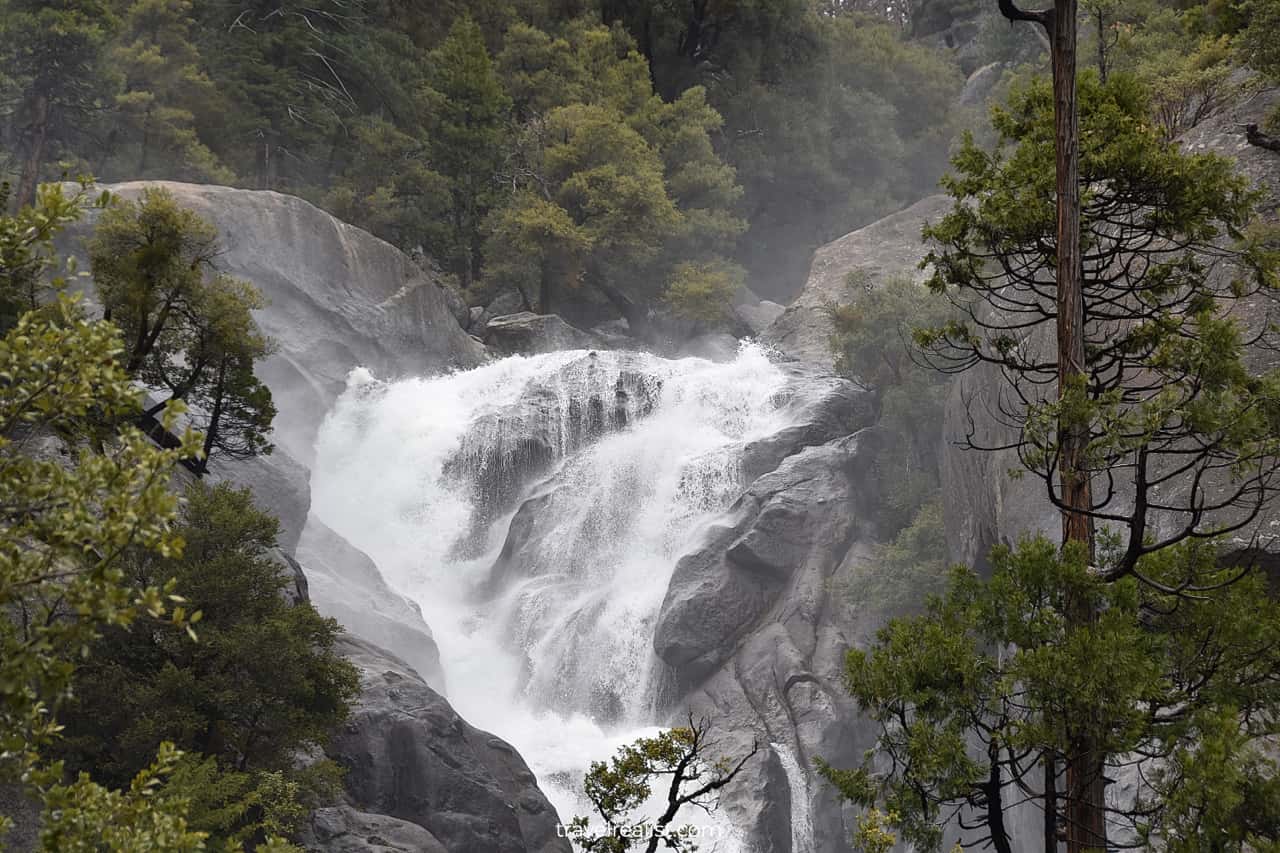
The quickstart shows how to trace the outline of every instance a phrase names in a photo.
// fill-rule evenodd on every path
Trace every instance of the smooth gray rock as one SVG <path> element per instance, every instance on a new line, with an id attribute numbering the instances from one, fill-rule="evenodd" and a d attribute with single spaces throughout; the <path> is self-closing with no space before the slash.
<path id="1" fill-rule="evenodd" d="M 461 292 L 453 285 L 449 283 L 441 283 L 440 288 L 444 296 L 446 305 L 460 328 L 465 330 L 469 328 L 471 320 L 471 310 Z M 436 272 L 433 264 L 418 264 L 433 272 Z"/>
<path id="2" fill-rule="evenodd" d="M 353 367 L 365 366 L 383 378 L 433 373 L 481 363 L 484 349 L 466 334 L 455 317 L 444 285 L 398 249 L 362 230 L 342 222 L 302 199 L 273 192 L 170 182 L 131 182 L 104 187 L 123 198 L 134 199 L 148 186 L 164 186 L 183 205 L 215 224 L 223 250 L 216 262 L 222 271 L 251 282 L 261 290 L 269 304 L 255 315 L 261 329 L 277 343 L 277 352 L 258 366 L 258 376 L 270 387 L 279 412 L 275 424 L 275 441 L 303 463 L 311 464 L 316 431 Z M 89 270 L 82 248 L 98 214 L 93 212 L 67 230 L 62 243 L 81 258 L 80 269 Z"/>
<path id="3" fill-rule="evenodd" d="M 438 648 L 418 606 L 389 587 L 371 558 L 312 516 L 307 523 L 297 550 L 297 557 L 308 577 L 311 601 L 319 612 L 336 619 L 351 633 L 391 652 L 406 662 L 436 691 L 444 693 L 446 686 Z"/>
<path id="4" fill-rule="evenodd" d="M 339 650 L 360 669 L 362 691 L 348 722 L 333 738 L 327 753 L 345 768 L 344 785 L 353 810 L 387 816 L 425 828 L 449 853 L 570 853 L 567 839 L 557 837 L 557 813 L 538 788 L 536 780 L 514 749 L 498 738 L 470 726 L 401 660 L 363 641 L 348 637 L 339 642 Z"/>
<path id="5" fill-rule="evenodd" d="M 597 336 L 572 326 L 557 315 L 541 315 L 525 311 L 518 313 L 491 317 L 484 329 L 484 341 L 499 353 L 506 355 L 530 355 L 565 350 L 602 348 L 604 342 Z"/>
<path id="6" fill-rule="evenodd" d="M 722 363 L 731 362 L 737 355 L 739 346 L 737 337 L 729 334 L 717 332 L 699 335 L 688 340 L 677 348 L 676 357 L 694 357 Z"/>
<path id="7" fill-rule="evenodd" d="M 926 252 L 921 240 L 921 231 L 926 221 L 937 221 L 951 206 L 947 196 L 935 195 L 819 248 L 814 255 L 808 279 L 802 292 L 761 336 L 762 340 L 775 346 L 782 352 L 809 363 L 830 367 L 835 363 L 829 340 L 834 330 L 828 312 L 829 307 L 847 302 L 850 292 L 846 279 L 853 272 L 864 274 L 869 285 L 876 285 L 902 275 L 922 281 L 924 275 L 917 267 Z"/>
<path id="8" fill-rule="evenodd" d="M 413 823 L 384 815 L 362 812 L 348 805 L 341 805 L 316 809 L 301 834 L 301 844 L 305 850 L 327 853 L 422 853 L 450 853 L 427 829 Z"/>
<path id="9" fill-rule="evenodd" d="M 258 508 L 275 516 L 280 522 L 278 544 L 286 553 L 294 554 L 301 536 L 310 510 L 310 470 L 282 448 L 278 448 L 270 454 L 241 460 L 215 456 L 211 459 L 205 481 L 210 484 L 227 482 L 237 487 L 249 489 Z"/>
<path id="10" fill-rule="evenodd" d="M 703 546 L 677 563 L 655 630 L 654 647 L 659 656 L 685 679 L 702 679 L 731 656 L 737 643 L 774 604 L 795 573 L 810 565 L 838 561 L 848 548 L 856 520 L 875 514 L 871 505 L 856 515 L 850 511 L 858 500 L 850 464 L 858 438 L 851 436 L 820 447 L 809 448 L 787 458 L 776 470 L 758 478 L 731 511 L 728 520 L 714 529 Z"/>
<path id="11" fill-rule="evenodd" d="M 499 294 L 487 304 L 486 309 L 490 317 L 502 316 L 531 311 L 531 308 L 520 294 L 512 289 Z"/>
<path id="12" fill-rule="evenodd" d="M 740 320 L 746 324 L 754 334 L 761 334 L 786 312 L 784 306 L 772 301 L 765 300 L 736 306 L 734 310 Z"/>
<path id="13" fill-rule="evenodd" d="M 734 823 L 747 830 L 759 850 L 775 853 L 834 853 L 848 849 L 851 815 L 830 787 L 818 778 L 812 766 L 818 756 L 838 766 L 855 766 L 875 740 L 875 726 L 864 724 L 842 684 L 843 659 L 850 646 L 865 645 L 880 622 L 880 615 L 849 596 L 850 578 L 873 565 L 881 534 L 877 519 L 879 498 L 873 475 L 878 439 L 872 428 L 788 455 L 776 470 L 759 477 L 719 528 L 678 564 L 655 633 L 655 650 L 670 665 L 678 696 L 672 702 L 674 719 L 685 709 L 711 718 L 742 753 L 754 736 L 763 750 L 726 792 L 721 804 Z"/>
<path id="14" fill-rule="evenodd" d="M 985 103 L 988 97 L 999 81 L 1004 71 L 1004 62 L 992 62 L 977 69 L 971 73 L 967 79 L 958 99 L 958 103 L 962 106 L 978 107 Z"/>

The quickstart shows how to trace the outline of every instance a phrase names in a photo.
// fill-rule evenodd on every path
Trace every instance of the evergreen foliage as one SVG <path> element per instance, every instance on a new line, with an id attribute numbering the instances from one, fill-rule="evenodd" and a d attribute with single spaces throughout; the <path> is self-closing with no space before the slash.
<path id="1" fill-rule="evenodd" d="M 1034 539 L 994 550 L 990 580 L 956 568 L 946 595 L 933 600 L 924 615 L 890 622 L 871 649 L 850 652 L 847 673 L 849 691 L 882 727 L 877 747 L 860 769 L 821 768 L 843 795 L 868 807 L 884 804 L 906 840 L 936 850 L 950 821 L 973 843 L 1012 853 L 1008 809 L 1031 801 L 1045 814 L 1045 845 L 1055 846 L 1062 816 L 1071 814 L 1071 789 L 1060 788 L 1058 767 L 1097 766 L 1105 779 L 1134 778 L 1135 793 L 1110 800 L 1106 816 L 1118 843 L 1150 849 L 1260 850 L 1275 847 L 1275 767 L 1267 747 L 1279 709 L 1271 634 L 1280 624 L 1280 609 L 1248 551 L 1223 561 L 1213 537 L 1250 526 L 1273 496 L 1280 426 L 1276 377 L 1255 358 L 1276 328 L 1267 315 L 1280 264 L 1273 233 L 1251 221 L 1254 196 L 1222 157 L 1183 152 L 1166 139 L 1135 79 L 1116 72 L 1104 84 L 1089 74 L 1079 80 L 1085 357 L 1082 381 L 1057 394 L 1053 165 L 1052 102 L 1047 86 L 1033 83 L 992 115 L 1002 143 L 989 153 L 967 140 L 945 185 L 957 202 L 949 215 L 926 229 L 934 293 L 947 296 L 958 317 L 914 336 L 935 364 L 952 372 L 982 366 L 1004 381 L 987 411 L 971 415 L 970 448 L 1016 450 L 1025 471 L 1037 477 L 1056 506 L 1066 509 L 1056 478 L 1065 425 L 1086 431 L 1085 474 L 1097 484 L 1087 513 L 1098 526 L 1098 550 Z M 975 428 L 980 417 L 1011 434 L 1006 441 Z"/>
<path id="2" fill-rule="evenodd" d="M 8 56 L 0 64 L 0 102 L 11 104 L 0 130 L 17 159 L 0 167 L 24 176 L 17 201 L 31 201 L 36 180 L 56 179 L 66 170 L 92 172 L 107 180 L 161 178 L 219 182 L 299 193 L 408 250 L 423 249 L 480 299 L 513 281 L 505 243 L 490 234 L 532 211 L 515 209 L 489 227 L 485 220 L 510 204 L 523 205 L 526 189 L 548 200 L 538 172 L 550 112 L 576 104 L 610 108 L 662 161 L 663 191 L 682 216 L 662 223 L 655 256 L 629 279 L 609 283 L 617 293 L 647 309 L 659 305 L 664 284 L 679 263 L 736 263 L 760 292 L 780 296 L 800 285 L 810 248 L 929 192 L 944 163 L 960 76 L 945 53 L 917 42 L 881 9 L 775 0 L 741 6 L 569 2 L 459 3 L 449 0 L 409 0 L 405 3 L 205 4 L 181 0 L 124 0 L 26 5 L 24 0 L 4 0 Z"/>
<path id="3" fill-rule="evenodd" d="M 153 765 L 149 756 L 139 757 L 145 768 L 126 792 L 109 791 L 85 775 L 67 785 L 60 762 L 51 762 L 48 750 L 60 732 L 59 718 L 73 680 L 75 662 L 106 627 L 124 628 L 146 618 L 183 634 L 195 620 L 166 578 L 139 585 L 125 574 L 121 556 L 129 547 L 174 555 L 183 544 L 170 525 L 178 504 L 166 485 L 176 459 L 198 451 L 198 437 L 187 431 L 178 447 L 161 451 L 130 426 L 103 442 L 98 424 L 125 420 L 139 409 L 138 393 L 117 360 L 123 349 L 118 331 L 111 323 L 86 321 L 74 301 L 60 295 L 50 306 L 22 315 L 0 345 L 0 489 L 5 495 L 0 530 L 0 783 L 21 784 L 44 804 L 43 850 L 203 849 L 203 834 L 188 829 L 180 802 L 157 806 L 149 797 L 178 760 L 170 745 L 162 744 Z M 40 265 L 53 265 L 46 246 L 56 228 L 22 228 L 22 222 L 61 223 L 75 218 L 79 209 L 58 191 L 48 190 L 17 218 L 0 217 L 0 260 L 7 281 L 30 272 L 33 256 Z M 168 411 L 162 421 L 171 428 L 176 412 Z M 0 833 L 9 827 L 9 817 L 0 815 Z M 7 266 L 11 258 L 21 262 L 18 270 Z"/>
<path id="4" fill-rule="evenodd" d="M 1275 761 L 1266 744 L 1276 733 L 1276 632 L 1280 630 L 1280 608 L 1267 592 L 1266 576 L 1245 566 L 1220 567 L 1214 542 L 1177 545 L 1145 558 L 1142 574 L 1171 585 L 1190 575 L 1216 593 L 1192 599 L 1128 579 L 1111 584 L 1090 571 L 1084 550 L 1035 539 L 993 552 L 991 580 L 983 582 L 967 569 L 955 568 L 947 595 L 932 599 L 925 615 L 891 621 L 871 649 L 850 652 L 845 675 L 850 692 L 882 727 L 876 755 L 889 763 L 870 761 L 856 770 L 821 769 L 845 796 L 865 804 L 885 803 L 904 839 L 937 850 L 948 821 L 968 830 L 965 844 L 1012 851 L 1006 810 L 1025 801 L 1045 809 L 1038 777 L 1045 758 L 1066 753 L 1082 727 L 1099 740 L 1109 756 L 1108 776 L 1136 778 L 1136 799 L 1112 808 L 1110 821 L 1129 830 L 1124 839 L 1145 849 L 1216 850 L 1269 849 L 1280 841 L 1274 822 Z M 1098 621 L 1082 625 L 1067 618 L 1068 609 L 1083 597 L 1100 605 Z"/>
<path id="5" fill-rule="evenodd" d="M 1132 78 L 1116 74 L 1104 85 L 1089 73 L 1080 80 L 1085 380 L 1059 399 L 1053 389 L 1058 364 L 1046 336 L 1056 324 L 1051 96 L 1046 85 L 1034 84 L 992 115 L 1004 143 L 991 153 L 967 142 L 955 159 L 956 173 L 944 182 L 957 203 L 948 216 L 926 229 L 934 292 L 948 297 L 961 319 L 916 334 L 934 364 L 950 373 L 985 364 L 1005 377 L 1000 398 L 989 402 L 993 416 L 1014 432 L 1008 443 L 1026 470 L 1042 480 L 1056 507 L 1064 508 L 1056 477 L 1062 419 L 1080 425 L 1088 434 L 1084 472 L 1098 481 L 1098 499 L 1088 513 L 1097 523 L 1123 526 L 1127 540 L 1121 561 L 1106 569 L 1114 579 L 1134 571 L 1139 557 L 1184 540 L 1241 529 L 1254 520 L 1271 493 L 1280 439 L 1280 379 L 1272 372 L 1256 374 L 1248 368 L 1248 349 L 1268 346 L 1276 328 L 1269 318 L 1280 281 L 1280 254 L 1273 230 L 1252 220 L 1256 195 L 1222 156 L 1183 152 L 1147 120 L 1149 104 Z M 969 444 L 988 441 L 970 429 Z"/>
<path id="6" fill-rule="evenodd" d="M 595 810 L 598 824 L 581 815 L 570 822 L 567 833 L 576 848 L 594 853 L 623 853 L 632 849 L 653 853 L 660 849 L 692 853 L 700 849 L 697 827 L 674 823 L 682 810 L 699 809 L 708 815 L 718 804 L 719 791 L 732 782 L 758 750 L 758 743 L 742 756 L 719 755 L 722 746 L 712 734 L 709 721 L 689 719 L 688 725 L 665 730 L 653 737 L 643 737 L 620 748 L 611 760 L 593 762 L 585 777 L 583 791 Z M 660 788 L 657 815 L 646 814 L 657 784 Z"/>
<path id="7" fill-rule="evenodd" d="M 168 577 L 177 593 L 202 614 L 197 644 L 181 632 L 158 625 L 145 630 L 108 630 L 91 646 L 89 658 L 77 668 L 72 688 L 76 700 L 62 714 L 64 735 L 58 749 L 70 768 L 89 770 L 104 784 L 123 787 L 139 769 L 140 757 L 152 754 L 159 743 L 171 743 L 188 753 L 171 784 L 192 789 L 191 824 L 217 838 L 260 842 L 265 834 L 289 835 L 305 813 L 299 801 L 310 778 L 294 779 L 293 758 L 299 752 L 324 744 L 330 731 L 341 722 L 358 685 L 354 668 L 333 651 L 338 624 L 319 616 L 308 603 L 291 603 L 284 593 L 293 580 L 288 566 L 272 554 L 279 523 L 253 506 L 249 492 L 221 484 L 212 488 L 197 483 L 188 488 L 177 531 L 185 543 L 181 558 L 167 558 L 140 551 L 125 555 L 125 574 L 140 585 Z"/>
<path id="8" fill-rule="evenodd" d="M 150 188 L 135 202 L 118 202 L 103 214 L 88 249 L 92 270 L 106 317 L 120 324 L 129 343 L 125 355 L 125 371 L 166 396 L 145 414 L 154 416 L 168 401 L 179 400 L 193 404 L 192 420 L 203 430 L 202 465 L 216 452 L 235 459 L 271 452 L 268 436 L 275 411 L 269 390 L 253 375 L 253 363 L 271 353 L 271 342 L 259 332 L 250 312 L 263 306 L 262 296 L 253 285 L 213 272 L 212 262 L 218 251 L 216 230 L 192 211 L 182 208 L 167 190 Z"/>

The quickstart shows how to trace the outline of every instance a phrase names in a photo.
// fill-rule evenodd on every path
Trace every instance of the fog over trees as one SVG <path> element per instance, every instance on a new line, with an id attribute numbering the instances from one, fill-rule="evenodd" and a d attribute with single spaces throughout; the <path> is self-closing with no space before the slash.
<path id="1" fill-rule="evenodd" d="M 815 841 L 811 803 L 825 796 L 850 849 L 1107 851 L 1280 852 L 1280 617 L 1271 529 L 1280 469 L 1280 371 L 1275 366 L 1280 239 L 1273 175 L 1280 175 L 1280 109 L 1235 125 L 1236 112 L 1280 86 L 1280 0 L 1058 0 L 1048 9 L 982 0 L 0 0 L 0 803 L 31 807 L 28 844 L 46 851 L 354 850 L 445 839 L 478 850 L 501 833 L 547 832 L 557 817 L 537 785 L 572 788 L 583 813 L 563 813 L 549 851 L 699 850 L 685 824 L 698 816 L 751 823 L 754 841 L 773 831 L 750 797 L 785 781 L 791 853 Z M 373 655 L 312 602 L 299 555 L 309 547 L 325 590 L 395 641 L 411 621 L 421 661 L 444 671 L 420 606 L 312 511 L 310 462 L 272 458 L 285 399 L 319 421 L 344 392 L 371 401 L 387 389 L 372 368 L 455 375 L 583 349 L 494 403 L 440 470 L 476 518 L 442 563 L 501 553 L 468 598 L 492 604 L 552 535 L 538 510 L 601 484 L 564 483 L 573 456 L 661 410 L 671 366 L 757 358 L 742 374 L 773 389 L 726 412 L 707 462 L 658 499 L 647 491 L 613 516 L 641 516 L 646 500 L 704 500 L 675 521 L 703 537 L 660 567 L 672 585 L 625 632 L 672 631 L 640 639 L 658 677 L 626 672 L 653 694 L 630 704 L 617 684 L 590 683 L 590 716 L 614 740 L 571 773 L 538 780 L 510 745 L 463 722 L 420 672 Z M 176 181 L 285 194 L 317 222 L 386 251 L 362 309 L 279 272 L 308 258 L 229 275 L 226 254 L 265 251 L 174 185 L 100 189 L 128 182 Z M 909 269 L 852 269 L 821 301 L 785 315 L 822 330 L 822 358 L 750 345 L 802 290 L 815 250 L 940 192 Z M 954 567 L 957 507 L 980 498 L 948 489 L 947 464 L 960 451 L 1000 459 L 1008 482 L 1030 482 L 1060 530 L 980 531 L 998 546 Z M 341 340 L 312 340 L 271 313 L 270 289 L 297 288 L 282 313 L 330 312 L 351 335 L 385 336 L 362 353 L 411 352 L 365 366 Z M 742 686 L 752 676 L 775 684 L 789 704 L 784 733 L 721 724 L 776 712 Z M 815 741 L 845 754 L 804 753 L 823 713 L 857 735 Z M 623 741 L 611 727 L 639 705 L 663 725 Z M 803 642 L 836 655 L 835 674 L 811 673 Z M 1208 152 L 1183 140 L 1210 124 L 1230 139 Z M 505 344 L 484 336 L 492 316 L 519 317 Z M 624 539 L 601 509 L 581 536 Z M 362 800 L 348 780 L 361 775 L 390 783 Z M 1229 149 L 1272 159 L 1244 174 Z M 519 680 L 534 682 L 533 649 L 520 649 Z M 619 349 L 605 393 L 599 355 Z M 0 846 L 21 815 L 0 813 Z M 432 800 L 442 779 L 468 793 Z M 513 538 L 482 542 L 499 518 Z"/>

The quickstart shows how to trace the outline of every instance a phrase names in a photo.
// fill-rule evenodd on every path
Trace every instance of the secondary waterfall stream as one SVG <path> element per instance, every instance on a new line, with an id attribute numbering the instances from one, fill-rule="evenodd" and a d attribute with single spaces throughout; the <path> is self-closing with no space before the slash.
<path id="1" fill-rule="evenodd" d="M 653 653 L 653 629 L 676 561 L 745 487 L 738 467 L 743 446 L 788 426 L 784 373 L 757 346 L 745 344 L 734 361 L 722 365 L 698 359 L 667 360 L 647 354 L 566 352 L 504 359 L 466 372 L 386 383 L 359 369 L 319 432 L 312 509 L 322 521 L 373 557 L 392 586 L 419 603 L 440 647 L 449 700 L 468 721 L 511 742 L 528 762 L 564 820 L 587 811 L 576 795 L 585 768 L 659 722 L 655 699 L 663 685 L 663 666 Z"/>

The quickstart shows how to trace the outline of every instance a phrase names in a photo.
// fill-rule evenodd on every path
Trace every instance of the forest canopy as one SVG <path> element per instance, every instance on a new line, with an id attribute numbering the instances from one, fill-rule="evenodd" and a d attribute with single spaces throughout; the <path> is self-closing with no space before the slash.
<path id="1" fill-rule="evenodd" d="M 542 1 L 465 3 L 440 0 L 194 3 L 189 0 L 1 0 L 0 16 L 0 169 L 28 202 L 36 182 L 89 173 L 105 181 L 164 179 L 220 183 L 298 194 L 410 251 L 422 251 L 482 298 L 498 287 L 518 287 L 531 308 L 586 283 L 593 299 L 650 304 L 677 283 L 674 294 L 720 292 L 742 280 L 763 295 L 781 298 L 799 287 L 812 248 L 931 192 L 944 167 L 966 65 L 940 43 L 916 36 L 944 28 L 952 12 L 930 4 L 927 25 L 841 3 L 782 0 L 737 4 Z M 538 269 L 512 268 L 508 251 L 534 254 Z M 596 291 L 605 276 L 617 293 Z"/>

